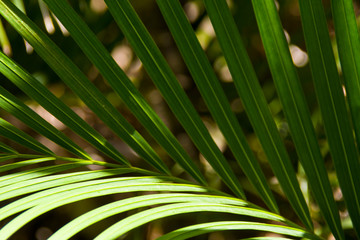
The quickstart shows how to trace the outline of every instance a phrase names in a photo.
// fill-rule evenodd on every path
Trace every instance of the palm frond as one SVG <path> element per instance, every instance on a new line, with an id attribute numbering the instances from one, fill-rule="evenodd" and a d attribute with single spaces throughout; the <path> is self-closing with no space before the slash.
<path id="1" fill-rule="evenodd" d="M 349 2 L 345 2 L 331 1 L 336 34 L 342 71 L 346 88 L 346 93 L 348 97 L 352 121 L 354 126 L 354 130 L 357 141 L 358 149 L 360 136 L 359 113 L 358 111 L 360 104 L 358 97 L 360 90 L 359 78 L 360 74 L 360 62 L 355 53 L 360 49 L 360 41 L 353 5 Z M 360 164 L 358 158 L 358 152 L 353 149 L 354 148 L 353 143 L 344 143 L 344 147 L 348 152 L 346 157 L 344 158 L 339 157 L 338 161 L 334 158 L 334 162 L 339 180 L 349 212 L 358 235 L 360 232 L 360 189 L 359 191 L 360 176 L 357 174 L 360 169 Z M 349 130 L 343 129 L 348 135 Z"/>
<path id="2" fill-rule="evenodd" d="M 100 198 L 106 201 L 76 214 L 65 224 L 58 224 L 57 229 L 48 239 L 69 239 L 102 223 L 90 237 L 96 239 L 113 239 L 131 237 L 133 230 L 145 225 L 182 217 L 197 216 L 185 225 L 170 226 L 158 239 L 190 239 L 206 234 L 231 230 L 234 235 L 247 239 L 285 239 L 289 238 L 320 239 L 331 233 L 337 239 L 346 239 L 345 222 L 340 216 L 332 188 L 338 180 L 349 214 L 350 230 L 359 233 L 360 166 L 358 152 L 359 129 L 357 120 L 358 60 L 355 54 L 360 47 L 352 2 L 332 1 L 336 37 L 346 90 L 344 95 L 331 44 L 324 9 L 320 0 L 302 0 L 299 4 L 306 46 L 309 53 L 311 72 L 330 153 L 324 158 L 312 120 L 314 115 L 310 112 L 297 70 L 294 64 L 274 0 L 256 0 L 251 1 L 269 67 L 297 155 L 290 155 L 277 126 L 277 117 L 271 112 L 265 92 L 248 53 L 240 30 L 228 0 L 206 0 L 195 3 L 202 6 L 202 13 L 211 23 L 217 38 L 207 42 L 207 48 L 214 47 L 225 60 L 221 63 L 228 67 L 232 78 L 233 95 L 240 98 L 260 148 L 265 160 L 259 162 L 247 134 L 229 102 L 228 92 L 221 83 L 196 29 L 196 25 L 190 23 L 180 2 L 154 0 L 166 24 L 209 113 L 220 130 L 229 149 L 226 153 L 218 147 L 194 104 L 180 84 L 176 75 L 130 1 L 103 1 L 109 9 L 108 18 L 115 21 L 174 116 L 204 159 L 203 165 L 212 167 L 215 179 L 221 179 L 228 188 L 213 187 L 208 173 L 185 148 L 153 108 L 136 85 L 113 58 L 105 46 L 73 7 L 66 0 L 42 0 L 39 4 L 48 33 L 52 34 L 55 21 L 64 32 L 68 33 L 105 80 L 109 87 L 123 102 L 144 129 L 133 126 L 131 121 L 123 115 L 63 50 L 26 15 L 23 1 L 1 0 L 0 14 L 26 41 L 78 99 L 82 101 L 114 136 L 119 137 L 149 166 L 144 166 L 126 158 L 124 153 L 100 131 L 87 122 L 60 98 L 54 94 L 18 63 L 6 55 L 10 45 L 2 22 L 0 22 L 0 40 L 4 53 L 0 53 L 0 72 L 30 98 L 69 128 L 69 132 L 62 132 L 34 110 L 19 95 L 0 85 L 0 128 L 0 174 L 0 239 L 10 239 L 33 221 L 66 206 L 71 206 Z M 66 156 L 59 154 L 37 136 L 46 138 L 67 151 Z M 310 185 L 310 199 L 305 200 L 303 188 L 305 183 Z M 283 206 L 284 198 L 295 215 L 290 218 Z M 276 189 L 268 176 L 276 178 L 281 189 Z M 293 167 L 298 157 L 301 165 L 299 172 Z M 321 216 L 315 216 L 314 203 L 319 206 Z M 89 143 L 100 156 L 92 155 L 92 148 L 83 147 Z M 328 166 L 329 162 L 335 166 L 336 177 Z M 274 238 L 261 232 L 276 233 L 280 237 Z M 320 227 L 312 222 L 317 220 L 325 225 Z M 29 131 L 19 126 L 16 117 Z M 250 229 L 252 235 L 241 235 Z M 181 168 L 182 175 L 175 173 Z M 87 143 L 77 142 L 80 138 Z"/>

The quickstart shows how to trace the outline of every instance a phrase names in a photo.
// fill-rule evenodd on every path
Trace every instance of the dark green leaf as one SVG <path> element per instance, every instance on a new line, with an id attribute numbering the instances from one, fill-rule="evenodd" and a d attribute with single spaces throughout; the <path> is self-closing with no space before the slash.
<path id="1" fill-rule="evenodd" d="M 293 139 L 300 159 L 305 167 L 314 166 L 314 162 L 321 161 L 321 156 L 316 137 L 312 124 L 309 111 L 303 94 L 301 85 L 295 68 L 293 64 L 288 45 L 286 41 L 284 33 L 276 8 L 274 1 L 262 0 L 253 0 L 252 2 L 264 47 L 274 82 L 284 110 L 285 115 L 290 127 L 291 135 Z M 293 207 L 302 221 L 309 229 L 313 229 L 313 224 L 310 217 L 309 210 L 302 195 L 299 185 L 294 183 L 298 182 L 294 173 L 288 175 L 289 181 L 281 184 L 292 183 L 293 192 L 297 193 L 288 199 L 296 199 L 296 201 L 290 201 Z M 287 165 L 286 169 L 292 169 L 287 161 L 282 164 Z"/>

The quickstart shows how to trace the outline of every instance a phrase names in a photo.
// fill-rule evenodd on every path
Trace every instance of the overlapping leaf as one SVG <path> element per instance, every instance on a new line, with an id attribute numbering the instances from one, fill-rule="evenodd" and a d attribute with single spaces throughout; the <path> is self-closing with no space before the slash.
<path id="1" fill-rule="evenodd" d="M 311 120 L 310 115 L 296 70 L 292 60 L 282 26 L 276 8 L 274 1 L 262 0 L 253 0 L 252 2 L 264 47 L 267 57 L 269 65 L 278 94 L 282 103 L 285 115 L 290 127 L 291 135 L 296 146 L 297 152 L 307 174 L 312 173 L 315 179 L 316 171 L 318 167 L 317 163 L 321 160 L 321 155 L 313 126 Z M 295 210 L 303 222 L 310 230 L 314 227 L 310 217 L 309 210 L 306 205 L 305 201 L 299 190 L 293 189 L 298 193 L 296 197 L 297 201 L 292 203 Z M 297 180 L 292 173 L 292 177 L 291 182 L 297 182 Z"/>
<path id="2" fill-rule="evenodd" d="M 238 195 L 244 198 L 244 194 L 236 177 L 226 160 L 206 129 L 196 111 L 188 98 L 162 55 L 149 34 L 141 22 L 128 1 L 125 1 L 120 4 L 118 2 L 108 1 L 111 11 L 115 18 L 118 24 L 124 32 L 134 48 L 137 54 L 143 62 L 146 69 L 160 91 L 176 116 L 200 151 L 227 185 Z M 270 204 L 268 205 L 273 206 L 273 202 L 268 196 L 266 198 Z M 261 192 L 265 195 L 264 191 Z"/>
<path id="3" fill-rule="evenodd" d="M 78 146 L 70 139 L 32 110 L 26 105 L 6 90 L 0 86 L 0 107 L 2 108 L 17 118 L 36 131 L 45 136 L 54 142 L 63 147 L 70 152 L 78 156 L 82 157 L 86 159 L 90 159 L 90 156 L 82 149 Z M 18 138 L 13 138 L 21 141 L 25 140 L 30 144 L 31 138 L 27 137 L 23 134 L 20 136 L 21 132 L 14 130 L 13 126 L 2 119 L 1 123 L 2 129 L 4 134 L 6 129 L 8 133 L 12 132 L 17 135 Z M 51 155 L 51 150 L 46 150 L 46 147 L 42 147 L 38 143 L 35 150 L 46 152 Z M 32 142 L 34 143 L 34 148 L 36 143 Z"/>
<path id="4" fill-rule="evenodd" d="M 50 239 L 67 239 L 98 222 L 117 214 L 132 210 L 138 212 L 114 224 L 98 235 L 96 239 L 111 239 L 119 237 L 146 223 L 179 214 L 207 212 L 255 217 L 256 221 L 217 221 L 192 225 L 166 234 L 159 239 L 186 239 L 214 231 L 235 230 L 255 230 L 273 232 L 284 235 L 309 239 L 320 239 L 312 232 L 312 223 L 295 175 L 268 108 L 262 92 L 225 0 L 205 0 L 205 5 L 214 27 L 238 91 L 251 121 L 272 167 L 290 202 L 307 229 L 305 230 L 276 213 L 278 209 L 259 167 L 249 148 L 210 65 L 199 45 L 179 3 L 159 0 L 158 4 L 172 32 L 187 65 L 214 118 L 225 136 L 230 148 L 272 212 L 207 187 L 192 184 L 184 180 L 129 166 L 127 160 L 99 134 L 18 65 L 0 53 L 0 68 L 1 72 L 51 113 L 103 153 L 127 166 L 96 161 L 64 135 L 53 127 L 4 89 L 0 87 L 0 106 L 42 134 L 80 157 L 88 159 L 64 158 L 56 155 L 31 137 L 4 120 L 0 118 L 0 134 L 43 155 L 21 155 L 5 143 L 0 143 L 0 173 L 13 172 L 0 176 L 0 203 L 12 201 L 0 209 L 0 220 L 7 219 L 7 223 L 0 231 L 0 238 L 8 239 L 24 225 L 47 212 L 67 204 L 96 197 L 120 193 L 143 192 L 154 191 L 150 194 L 123 199 L 94 209 L 76 218 L 58 230 Z M 322 213 L 336 238 L 344 238 L 312 125 L 299 81 L 289 53 L 273 0 L 252 0 L 254 9 L 270 67 L 299 156 Z M 318 98 L 331 151 L 339 180 L 355 229 L 359 230 L 359 162 L 344 99 L 335 66 L 320 0 L 300 1 L 302 19 Z M 155 44 L 128 1 L 111 1 L 106 1 L 119 25 L 166 101 L 195 144 L 235 194 L 244 196 L 236 176 L 217 147 Z M 40 55 L 78 96 L 118 135 L 124 139 L 139 155 L 164 174 L 169 174 L 169 170 L 146 141 L 117 111 L 83 74 L 46 35 L 7 0 L 1 0 L 0 13 L 33 45 Z M 177 162 L 196 180 L 205 185 L 205 179 L 184 150 L 91 31 L 64 0 L 45 0 L 69 30 L 79 45 L 144 126 L 169 154 Z M 353 9 L 350 1 L 334 1 L 332 5 L 341 62 L 356 134 L 359 129 L 357 121 L 358 65 L 355 54 L 360 48 Z M 107 168 L 93 171 L 82 168 L 89 165 L 97 165 Z M 275 239 L 270 237 L 259 237 L 250 239 Z"/>
<path id="5" fill-rule="evenodd" d="M 98 117 L 120 137 L 126 142 L 141 156 L 151 164 L 164 171 L 164 165 L 159 157 L 144 139 L 109 102 L 105 97 L 86 77 L 64 53 L 29 19 L 20 11 L 7 0 L 0 2 L 0 12 L 23 36 L 34 48 L 38 53 L 53 69 L 64 82 L 66 84 L 96 113 Z"/>
<path id="6" fill-rule="evenodd" d="M 199 42 L 179 3 L 177 2 L 157 1 L 161 11 L 172 33 L 187 66 L 202 96 L 207 105 L 209 110 L 217 123 L 237 161 L 250 181 L 271 210 L 277 212 L 278 208 L 268 185 L 265 177 L 248 144 L 240 126 L 233 112 L 232 112 L 226 96 Z"/>
<path id="7" fill-rule="evenodd" d="M 89 28 L 69 5 L 64 1 L 44 0 L 72 35 L 74 39 L 108 82 L 114 90 L 122 99 L 132 112 L 145 127 L 148 132 L 153 136 L 155 140 L 159 142 L 173 159 L 183 167 L 193 178 L 202 183 L 205 183 L 204 178 L 196 165 L 170 131 L 146 101 L 130 80 L 114 60 L 109 53 Z"/>
<path id="8" fill-rule="evenodd" d="M 346 92 L 350 108 L 356 137 L 358 145 L 357 147 L 359 150 L 360 142 L 360 100 L 359 96 L 360 92 L 360 59 L 358 56 L 360 49 L 360 39 L 353 6 L 352 1 L 336 1 L 332 0 L 331 2 L 335 31 L 342 71 L 346 88 Z M 347 142 L 343 142 L 345 149 L 346 147 L 348 156 L 342 159 L 342 155 L 334 156 L 334 163 L 341 188 L 354 226 L 357 232 L 358 236 L 360 236 L 360 167 L 358 152 L 354 152 L 352 142 L 349 146 Z M 348 139 L 343 139 L 343 141 L 349 141 L 349 137 Z M 348 130 L 345 129 L 348 134 Z"/>
<path id="9" fill-rule="evenodd" d="M 107 141 L 104 137 L 103 137 L 91 127 L 81 118 L 61 101 L 44 86 L 38 81 L 14 62 L 12 61 L 2 53 L 0 53 L 0 71 L 17 86 L 31 97 L 33 98 L 42 106 L 61 121 L 85 139 L 98 148 L 98 149 L 114 159 L 127 165 L 128 161 L 111 145 Z M 164 170 L 166 173 L 166 167 L 160 165 L 159 168 Z"/>

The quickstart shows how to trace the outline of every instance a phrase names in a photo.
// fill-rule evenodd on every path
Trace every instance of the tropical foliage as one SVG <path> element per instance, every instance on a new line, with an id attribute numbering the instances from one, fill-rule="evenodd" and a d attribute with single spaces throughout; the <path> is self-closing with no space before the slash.
<path id="1" fill-rule="evenodd" d="M 93 239 L 144 239 L 146 234 L 138 230 L 151 223 L 153 233 L 158 223 L 164 225 L 162 233 L 149 235 L 149 239 L 184 239 L 211 236 L 247 239 L 297 238 L 314 239 L 326 238 L 333 235 L 336 239 L 355 238 L 360 232 L 360 166 L 358 148 L 360 136 L 360 57 L 360 43 L 353 1 L 331 0 L 331 10 L 336 39 L 330 38 L 327 13 L 321 0 L 304 0 L 298 1 L 304 40 L 308 57 L 312 76 L 299 75 L 294 48 L 287 39 L 280 18 L 278 7 L 293 1 L 253 0 L 249 5 L 253 11 L 274 87 L 278 111 L 271 107 L 265 85 L 261 82 L 247 50 L 246 35 L 241 36 L 238 19 L 242 19 L 238 3 L 224 0 L 186 1 L 204 10 L 191 24 L 184 10 L 184 1 L 154 0 L 168 28 L 191 78 L 195 84 L 212 125 L 207 124 L 173 68 L 128 0 L 105 0 L 104 6 L 108 8 L 107 17 L 121 29 L 121 41 L 127 41 L 146 72 L 146 76 L 133 77 L 129 66 L 124 66 L 111 55 L 105 38 L 95 34 L 102 31 L 89 28 L 92 24 L 83 20 L 84 11 L 64 0 L 47 0 L 39 1 L 44 16 L 55 21 L 65 35 L 69 34 L 76 44 L 70 48 L 81 49 L 93 71 L 103 77 L 97 81 L 78 66 L 79 59 L 71 58 L 71 50 L 59 47 L 63 37 L 53 41 L 32 16 L 27 17 L 21 1 L 0 0 L 0 13 L 4 20 L 0 27 L 1 41 L 4 53 L 0 53 L 0 70 L 4 77 L 30 98 L 13 92 L 10 83 L 0 86 L 0 134 L 3 140 L 0 144 L 1 178 L 0 239 L 10 239 L 35 220 L 68 205 L 76 215 L 63 224 L 60 220 L 49 239 L 69 239 L 86 230 Z M 37 53 L 25 56 L 26 61 L 43 61 L 73 94 L 72 98 L 101 122 L 102 131 L 94 124 L 88 122 L 81 112 L 18 63 L 8 57 L 11 47 L 6 32 L 15 30 L 25 39 L 27 47 Z M 165 102 L 176 122 L 180 124 L 193 148 L 187 148 L 148 98 L 139 89 L 136 78 L 150 78 L 155 87 L 158 99 Z M 243 107 L 249 127 L 244 127 L 229 99 L 229 93 L 236 96 Z M 220 82 L 216 64 L 220 64 L 229 74 L 231 92 Z M 302 84 L 306 80 L 314 86 L 316 96 L 309 108 L 307 93 Z M 211 44 L 219 50 L 220 60 L 215 64 L 205 49 Z M 137 161 L 122 151 L 127 147 L 119 147 L 120 138 L 135 154 Z M 68 131 L 60 131 L 58 126 L 49 120 L 49 113 L 65 126 Z M 214 37 L 199 28 L 203 22 L 214 29 Z M 98 205 L 89 204 L 84 200 L 99 198 Z M 53 151 L 55 145 L 66 149 L 68 153 Z M 324 128 L 324 135 L 320 137 L 315 124 Z M 35 110 L 34 102 L 41 106 L 42 114 Z M 339 207 L 349 215 L 340 217 Z M 334 199 L 334 191 L 339 191 L 341 196 Z M 288 143 L 295 147 L 296 151 L 289 150 Z M 216 134 L 222 138 L 223 146 L 219 143 Z M 192 151 L 201 153 L 200 160 Z M 291 133 L 284 139 L 283 131 Z"/>

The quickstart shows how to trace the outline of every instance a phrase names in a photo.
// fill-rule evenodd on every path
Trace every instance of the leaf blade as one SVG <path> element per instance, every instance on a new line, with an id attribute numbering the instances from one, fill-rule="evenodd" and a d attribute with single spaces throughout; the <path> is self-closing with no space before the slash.
<path id="1" fill-rule="evenodd" d="M 267 156 L 268 160 L 284 191 L 291 201 L 298 201 L 292 196 L 300 194 L 293 189 L 297 188 L 291 186 L 295 174 L 293 170 L 289 158 L 270 111 L 253 67 L 248 56 L 233 18 L 225 1 L 205 0 L 205 5 L 221 46 L 231 74 L 240 97 L 244 105 L 250 120 Z"/>
<path id="2" fill-rule="evenodd" d="M 339 55 L 344 78 L 345 86 L 356 137 L 359 150 L 360 134 L 360 114 L 359 116 L 360 102 L 359 96 L 360 90 L 360 62 L 357 55 L 360 50 L 360 44 L 359 33 L 357 27 L 356 19 L 353 6 L 351 1 L 335 1 L 331 0 L 331 6 L 335 29 L 335 34 L 338 46 Z M 357 153 L 356 159 L 347 158 L 346 161 L 334 161 L 339 183 L 342 189 L 347 207 L 355 230 L 360 237 L 360 177 L 358 173 L 360 169 L 359 157 Z"/>
<path id="3" fill-rule="evenodd" d="M 225 204 L 205 203 L 174 203 L 171 204 L 143 211 L 126 218 L 113 225 L 98 235 L 95 239 L 96 240 L 108 239 L 113 237 L 119 237 L 129 231 L 145 223 L 152 221 L 156 219 L 174 215 L 192 212 L 199 212 L 203 211 L 216 212 L 229 213 L 239 215 L 243 215 L 255 217 L 265 219 L 270 219 L 276 221 L 287 221 L 278 215 L 264 211 L 256 209 L 238 206 L 230 206 Z"/>
<path id="4" fill-rule="evenodd" d="M 1 118 L 0 119 L 0 135 L 6 137 L 11 140 L 16 142 L 33 150 L 47 155 L 54 155 L 54 153 L 49 149 L 47 147 L 40 143 L 30 136 L 17 128 L 8 122 Z"/>
<path id="5" fill-rule="evenodd" d="M 6 90 L 0 86 L 0 106 L 6 111 L 10 113 L 28 126 L 64 148 L 70 152 L 80 157 L 87 159 L 92 159 L 88 154 L 65 135 L 41 117 L 22 102 Z M 2 120 L 2 125 L 9 127 L 6 129 L 14 131 L 19 134 L 21 133 L 10 126 L 12 125 Z M 22 134 L 22 136 L 18 135 L 19 139 L 30 141 L 31 139 Z M 38 148 L 41 146 L 38 144 L 37 150 L 43 149 L 42 152 L 47 148 Z M 16 137 L 15 134 L 11 136 Z M 48 153 L 53 154 L 47 151 Z"/>
<path id="6" fill-rule="evenodd" d="M 207 184 L 198 168 L 174 136 L 146 101 L 130 80 L 114 60 L 109 53 L 96 37 L 94 34 L 69 5 L 64 1 L 59 1 L 45 0 L 49 7 L 57 16 L 72 35 L 73 39 L 76 41 L 83 51 L 99 70 L 100 72 L 133 113 L 146 129 L 153 137 L 177 163 L 187 170 L 192 177 L 203 184 Z"/>
<path id="7" fill-rule="evenodd" d="M 154 82 L 162 94 L 179 121 L 202 154 L 218 173 L 225 183 L 238 195 L 244 198 L 245 197 L 239 183 L 229 165 L 216 145 L 201 120 L 198 114 L 182 89 L 180 85 L 160 51 L 143 25 L 127 0 L 121 3 L 112 1 L 107 1 L 109 8 L 118 24 L 132 45 L 135 51 L 144 64 L 144 66 Z"/>
<path id="8" fill-rule="evenodd" d="M 316 236 L 301 229 L 290 228 L 290 227 L 271 224 L 260 223 L 256 222 L 234 221 L 220 221 L 218 222 L 213 222 L 194 225 L 178 229 L 173 231 L 158 238 L 158 240 L 178 240 L 187 239 L 204 234 L 216 231 L 235 230 L 251 230 L 272 232 L 277 234 L 281 234 L 309 239 L 316 240 L 321 239 Z M 258 238 L 260 239 L 285 239 L 283 238 L 264 238 Z M 253 239 L 259 239 L 255 238 Z"/>
<path id="9" fill-rule="evenodd" d="M 162 164 L 159 157 L 145 140 L 125 119 L 109 102 L 104 96 L 86 77 L 64 53 L 29 19 L 21 12 L 8 0 L 0 1 L 0 14 L 29 42 L 44 60 L 57 74 L 64 82 L 68 86 L 72 89 L 91 110 L 96 113 L 103 122 L 112 129 L 114 133 L 124 140 L 128 144 L 141 156 L 150 163 L 154 162 Z"/>
<path id="10" fill-rule="evenodd" d="M 357 158 L 357 153 L 351 127 L 350 118 L 342 117 L 347 115 L 347 109 L 343 92 L 334 57 L 327 27 L 326 18 L 321 1 L 309 1 L 305 0 L 300 2 L 300 9 L 308 52 L 310 59 L 310 64 L 315 85 L 315 88 L 323 118 L 325 129 L 328 139 L 331 154 L 334 162 L 342 162 Z M 317 182 L 310 180 L 314 185 L 314 189 L 318 189 L 324 192 L 324 196 L 323 200 L 318 200 L 320 207 L 325 218 L 337 239 L 345 239 L 344 235 L 336 208 L 335 202 L 332 197 L 332 192 L 325 170 L 320 169 L 322 178 L 327 181 L 324 189 L 317 187 Z M 317 190 L 314 195 L 318 194 Z M 328 195 L 327 199 L 324 197 Z"/>
<path id="11" fill-rule="evenodd" d="M 213 117 L 223 134 L 226 140 L 228 145 L 241 168 L 269 208 L 273 211 L 278 212 L 278 207 L 268 185 L 265 177 L 246 140 L 246 138 L 236 118 L 231 109 L 225 94 L 198 40 L 182 9 L 181 5 L 177 2 L 157 1 L 159 7 L 179 49 L 190 72 Z"/>
<path id="12" fill-rule="evenodd" d="M 68 223 L 52 235 L 49 240 L 66 239 L 71 237 L 83 229 L 101 220 L 114 215 L 137 208 L 141 208 L 159 204 L 166 204 L 180 202 L 209 202 L 229 204 L 238 205 L 240 206 L 248 204 L 246 202 L 234 199 L 227 198 L 219 196 L 207 195 L 181 194 L 183 193 L 171 193 L 167 194 L 163 193 L 159 193 L 159 194 L 140 196 L 118 201 L 102 206 L 86 213 L 73 220 L 73 221 Z"/>
<path id="13" fill-rule="evenodd" d="M 111 169 L 80 172 L 53 175 L 49 176 L 43 176 L 31 179 L 27 179 L 24 183 L 15 182 L 7 186 L 3 186 L 0 188 L 2 193 L 0 200 L 1 201 L 12 198 L 22 195 L 60 186 L 89 180 L 93 180 L 99 178 L 107 177 L 112 176 L 119 174 L 129 173 L 134 171 L 133 169 L 125 168 L 119 168 L 117 169 Z"/>
<path id="14" fill-rule="evenodd" d="M 6 239 L 16 232 L 20 228 L 33 219 L 50 210 L 63 205 L 73 202 L 89 198 L 117 193 L 141 191 L 175 191 L 198 192 L 206 192 L 207 190 L 198 186 L 186 184 L 177 184 L 167 183 L 166 179 L 162 179 L 153 177 L 122 177 L 124 178 L 103 179 L 71 184 L 43 191 L 20 199 L 7 205 L 0 210 L 0 220 L 14 214 L 30 208 L 30 209 L 16 217 L 0 230 L 0 235 Z"/>
<path id="15" fill-rule="evenodd" d="M 91 127 L 81 118 L 54 95 L 44 86 L 38 81 L 14 62 L 7 58 L 4 54 L 0 53 L 0 71 L 11 81 L 30 97 L 37 101 L 40 105 L 50 112 L 54 116 L 86 140 L 95 146 L 101 151 L 105 153 L 109 156 L 126 165 L 130 163 L 103 137 Z"/>
<path id="16" fill-rule="evenodd" d="M 5 144 L 1 142 L 0 143 L 0 151 L 5 152 L 3 153 L 17 154 L 18 152 L 9 146 L 8 146 Z"/>
<path id="17" fill-rule="evenodd" d="M 254 0 L 252 2 L 256 18 L 271 72 L 284 110 L 285 116 L 289 124 L 291 135 L 294 141 L 299 157 L 303 164 L 311 166 L 315 162 L 321 160 L 321 156 L 316 137 L 310 117 L 310 115 L 294 65 L 293 65 L 291 57 L 274 1 Z M 298 193 L 293 198 L 297 200 L 291 202 L 295 211 L 308 229 L 313 229 L 313 224 L 310 217 L 309 211 L 294 174 L 291 173 L 289 181 L 293 184 L 294 192 Z"/>

